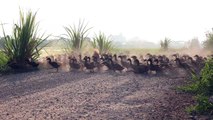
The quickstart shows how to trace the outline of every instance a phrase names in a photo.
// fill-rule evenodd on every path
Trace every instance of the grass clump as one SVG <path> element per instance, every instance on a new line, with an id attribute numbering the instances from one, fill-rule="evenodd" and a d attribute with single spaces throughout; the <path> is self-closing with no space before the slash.
<path id="1" fill-rule="evenodd" d="M 5 72 L 7 69 L 7 65 L 6 65 L 8 61 L 8 57 L 1 51 L 0 52 L 0 72 Z"/>
<path id="2" fill-rule="evenodd" d="M 84 24 L 84 20 L 83 22 L 81 21 L 80 20 L 78 26 L 74 25 L 72 26 L 64 27 L 64 30 L 65 28 L 67 35 L 66 33 L 66 38 L 64 38 L 66 49 L 65 47 L 66 51 L 66 52 L 70 53 L 72 51 L 77 52 L 81 52 L 83 45 L 87 37 L 87 32 L 92 28 L 87 28 L 87 24 Z"/>
<path id="3" fill-rule="evenodd" d="M 49 37 L 44 37 L 44 35 L 43 33 L 40 37 L 38 34 L 38 25 L 35 21 L 36 15 L 37 14 L 30 11 L 25 15 L 21 10 L 20 12 L 20 21 L 18 24 L 14 24 L 13 28 L 12 35 L 6 35 L 3 28 L 4 40 L 3 49 L 3 53 L 7 56 L 10 63 L 14 63 L 24 68 L 26 67 L 26 59 L 31 59 L 36 60 L 40 55 L 40 51 L 47 45 L 42 43 Z"/>
<path id="4" fill-rule="evenodd" d="M 100 32 L 99 35 L 95 35 L 95 37 L 93 39 L 92 46 L 97 49 L 98 49 L 100 54 L 107 53 L 111 52 L 111 51 L 113 48 L 112 40 L 110 40 L 110 38 L 105 35 L 105 34 Z"/>

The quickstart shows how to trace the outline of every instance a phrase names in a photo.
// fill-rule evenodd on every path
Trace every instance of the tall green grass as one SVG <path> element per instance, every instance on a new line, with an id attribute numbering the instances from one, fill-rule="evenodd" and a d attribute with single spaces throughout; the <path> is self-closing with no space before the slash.
<path id="1" fill-rule="evenodd" d="M 64 27 L 64 30 L 65 28 L 67 35 L 66 33 L 66 38 L 64 38 L 65 43 L 66 47 L 65 50 L 66 48 L 66 52 L 70 53 L 71 51 L 80 52 L 81 52 L 85 39 L 86 41 L 88 31 L 92 28 L 87 28 L 87 24 L 84 23 L 84 21 L 79 21 L 78 26 L 75 25 L 71 26 L 71 25 L 67 27 Z"/>
<path id="2" fill-rule="evenodd" d="M 113 48 L 113 44 L 111 39 L 110 41 L 110 38 L 105 35 L 105 34 L 100 32 L 97 36 L 96 34 L 95 37 L 93 39 L 92 46 L 97 49 L 99 50 L 100 54 L 107 53 L 111 52 Z"/>
<path id="3" fill-rule="evenodd" d="M 19 23 L 15 24 L 14 23 L 12 34 L 10 35 L 6 35 L 6 34 L 3 27 L 3 32 L 5 40 L 3 46 L 3 51 L 6 55 L 8 58 L 10 62 L 14 62 L 20 65 L 25 66 L 26 64 L 26 59 L 30 59 L 29 58 L 36 60 L 40 55 L 40 51 L 47 45 L 42 43 L 49 37 L 44 37 L 44 34 L 40 35 L 38 35 L 38 23 L 36 23 L 36 13 L 29 11 L 25 15 L 21 10 L 20 13 L 20 19 Z"/>
<path id="4" fill-rule="evenodd" d="M 2 72 L 6 70 L 7 68 L 7 66 L 6 65 L 8 61 L 8 57 L 1 51 L 0 52 L 0 72 Z"/>

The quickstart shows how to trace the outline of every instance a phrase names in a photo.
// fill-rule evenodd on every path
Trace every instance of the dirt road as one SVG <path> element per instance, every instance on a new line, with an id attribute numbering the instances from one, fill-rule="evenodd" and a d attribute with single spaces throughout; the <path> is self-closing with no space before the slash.
<path id="1" fill-rule="evenodd" d="M 185 107 L 189 105 L 189 103 L 193 103 L 191 95 L 185 93 L 177 92 L 174 88 L 185 83 L 184 78 L 178 77 L 159 76 L 153 75 L 136 75 L 133 73 L 122 73 L 124 74 L 110 72 L 100 73 L 64 72 L 53 73 L 53 70 L 40 70 L 40 71 L 7 75 L 0 77 L 0 120 L 9 120 L 18 119 L 22 120 L 27 119 L 39 120 L 46 119 L 59 119 L 66 120 L 81 119 L 96 120 L 105 119 L 116 120 L 120 119 L 151 120 L 170 120 L 181 119 L 179 120 L 189 119 L 189 115 L 185 112 Z"/>

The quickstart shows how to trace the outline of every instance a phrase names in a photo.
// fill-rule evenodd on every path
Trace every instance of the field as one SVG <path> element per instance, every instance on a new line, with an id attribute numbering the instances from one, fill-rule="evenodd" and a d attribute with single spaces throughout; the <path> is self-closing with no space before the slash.
<path id="1" fill-rule="evenodd" d="M 89 119 L 87 120 L 96 119 L 114 119 L 157 120 L 166 119 L 164 120 L 178 119 L 185 120 L 194 118 L 199 119 L 206 119 L 201 116 L 193 116 L 186 112 L 186 108 L 196 103 L 196 102 L 192 95 L 177 90 L 177 87 L 188 84 L 189 82 L 189 73 L 183 69 L 177 67 L 172 69 L 167 69 L 163 74 L 155 75 L 157 74 L 141 75 L 135 74 L 131 72 L 116 73 L 114 72 L 105 70 L 101 71 L 95 71 L 95 73 L 90 73 L 86 71 L 81 72 L 77 71 L 70 71 L 67 59 L 69 54 L 59 47 L 47 47 L 42 50 L 40 62 L 40 70 L 31 72 L 19 73 L 13 73 L 0 76 L 0 119 L 4 120 L 23 119 Z M 111 53 L 123 54 L 131 56 L 132 55 L 144 55 L 147 53 L 156 54 L 154 55 L 164 54 L 168 56 L 175 53 L 189 54 L 190 51 L 184 49 L 180 50 L 173 49 L 168 52 L 161 51 L 158 49 L 114 49 Z M 62 65 L 58 73 L 49 66 L 46 60 L 46 56 L 53 56 Z M 93 49 L 85 48 L 83 55 L 90 55 L 93 53 Z M 191 55 L 198 54 L 203 54 L 201 53 L 191 53 Z"/>
<path id="2" fill-rule="evenodd" d="M 1 77 L 0 84 L 0 112 L 1 114 L 0 119 L 5 120 L 22 119 L 141 119 L 149 119 L 153 120 L 160 119 L 189 119 L 190 115 L 185 112 L 185 108 L 194 102 L 191 95 L 185 93 L 177 92 L 176 87 L 186 83 L 186 77 L 180 69 L 177 69 L 175 76 L 163 75 L 136 75 L 130 72 L 124 73 L 100 72 L 93 73 L 81 72 L 71 72 L 61 71 L 57 73 L 52 68 L 47 70 L 43 70 L 32 72 L 7 75 Z"/>
<path id="3" fill-rule="evenodd" d="M 169 51 L 164 51 L 159 48 L 154 49 L 152 48 L 148 49 L 142 48 L 115 48 L 111 50 L 111 53 L 114 54 L 114 53 L 116 54 L 133 55 L 139 55 L 137 56 L 143 55 L 147 55 L 145 54 L 150 53 L 156 55 L 164 55 L 169 56 L 176 53 L 183 54 L 187 54 L 191 56 L 194 56 L 196 54 L 200 54 L 198 55 L 205 56 L 211 54 L 209 51 L 201 50 L 193 50 L 184 48 L 178 49 L 171 48 Z M 65 48 L 63 47 L 53 47 L 53 45 L 46 47 L 41 51 L 41 57 L 44 57 L 52 55 L 70 54 L 72 52 L 67 52 Z M 91 56 L 93 54 L 94 50 L 91 46 L 87 45 L 86 44 L 83 50 L 82 49 L 82 54 Z"/>
<path id="4" fill-rule="evenodd" d="M 109 119 L 116 120 L 130 119 L 139 120 L 183 120 L 212 119 L 213 107 L 213 84 L 212 80 L 213 76 L 213 54 L 207 51 L 212 51 L 213 36 L 213 32 L 207 32 L 205 41 L 201 44 L 197 37 L 187 42 L 179 41 L 174 41 L 169 38 L 160 41 L 159 46 L 151 42 L 141 41 L 136 37 L 135 40 L 126 41 L 122 34 L 118 36 L 114 36 L 114 40 L 112 35 L 108 36 L 104 33 L 100 32 L 92 37 L 87 37 L 91 28 L 85 22 L 80 20 L 77 25 L 63 26 L 66 33 L 59 36 L 47 35 L 38 33 L 38 24 L 36 21 L 36 13 L 29 11 L 25 14 L 20 8 L 20 21 L 16 24 L 14 23 L 11 34 L 5 33 L 2 25 L 4 37 L 0 37 L 0 120 L 22 120 L 26 119 L 51 120 L 65 119 L 70 120 L 80 119 L 95 120 Z M 146 48 L 156 48 L 154 49 L 144 49 Z"/>

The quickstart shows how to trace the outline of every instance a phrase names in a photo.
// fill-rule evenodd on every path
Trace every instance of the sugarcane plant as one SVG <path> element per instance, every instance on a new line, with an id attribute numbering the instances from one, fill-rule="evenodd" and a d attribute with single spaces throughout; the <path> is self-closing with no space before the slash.
<path id="1" fill-rule="evenodd" d="M 81 52 L 82 48 L 84 44 L 85 39 L 86 41 L 88 31 L 92 28 L 90 28 L 87 27 L 88 24 L 85 24 L 84 21 L 79 20 L 78 26 L 77 26 L 74 24 L 73 26 L 69 25 L 68 27 L 64 27 L 64 28 L 66 31 L 65 38 L 62 39 L 65 41 L 65 46 L 66 48 L 65 47 L 66 52 L 70 53 L 70 52 L 74 51 L 72 52 Z"/>
<path id="2" fill-rule="evenodd" d="M 6 70 L 7 68 L 7 66 L 6 65 L 8 61 L 8 57 L 1 51 L 0 52 L 0 72 L 2 72 Z"/>
<path id="3" fill-rule="evenodd" d="M 109 38 L 111 37 L 108 37 L 103 33 L 100 32 L 97 36 L 97 33 L 93 39 L 92 44 L 92 46 L 97 49 L 98 49 L 100 54 L 106 53 L 110 52 L 113 48 L 113 44 L 111 39 Z"/>
<path id="4" fill-rule="evenodd" d="M 13 28 L 12 35 L 6 35 L 6 34 L 3 27 L 2 26 L 4 38 L 3 51 L 9 59 L 9 63 L 14 63 L 24 68 L 26 65 L 26 61 L 27 59 L 31 59 L 35 60 L 39 57 L 40 53 L 40 52 L 47 44 L 48 43 L 44 43 L 47 39 L 49 36 L 44 37 L 44 34 L 40 35 L 38 35 L 38 23 L 36 23 L 36 13 L 29 11 L 25 14 L 20 10 L 20 21 L 18 24 L 14 24 Z"/>
<path id="5" fill-rule="evenodd" d="M 160 41 L 160 43 L 161 49 L 167 51 L 169 48 L 170 42 L 171 44 L 171 39 L 167 38 L 165 38 L 165 39 Z"/>

